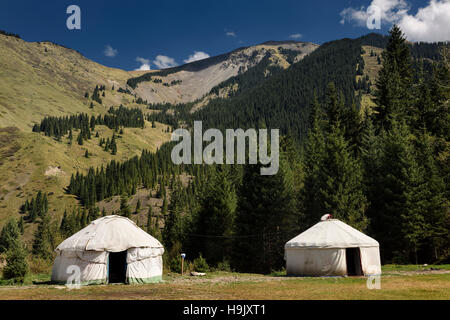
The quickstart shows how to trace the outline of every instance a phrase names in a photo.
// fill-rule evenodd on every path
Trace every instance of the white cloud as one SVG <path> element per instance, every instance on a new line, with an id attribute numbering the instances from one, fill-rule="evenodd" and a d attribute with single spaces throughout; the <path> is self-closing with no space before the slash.
<path id="1" fill-rule="evenodd" d="M 163 69 L 167 68 L 174 67 L 178 64 L 176 62 L 174 59 L 167 56 L 162 55 L 158 55 L 153 62 L 158 68 Z"/>
<path id="2" fill-rule="evenodd" d="M 236 37 L 237 36 L 235 32 L 231 31 L 227 31 L 226 34 L 226 36 L 231 37 Z"/>
<path id="3" fill-rule="evenodd" d="M 151 60 L 140 57 L 137 57 L 136 60 L 137 61 L 141 63 L 141 64 L 140 68 L 134 70 L 137 71 L 146 71 L 151 70 L 150 65 L 150 61 Z"/>
<path id="4" fill-rule="evenodd" d="M 118 54 L 118 50 L 112 48 L 111 45 L 107 45 L 105 48 L 104 53 L 105 56 L 110 57 L 114 57 Z"/>
<path id="5" fill-rule="evenodd" d="M 369 6 L 374 6 L 380 8 L 381 15 L 381 19 L 390 23 L 395 22 L 408 12 L 409 8 L 408 4 L 403 0 L 373 0 Z M 342 25 L 347 21 L 353 21 L 362 26 L 366 26 L 366 22 L 370 15 L 366 12 L 367 8 L 363 6 L 359 9 L 349 8 L 342 10 L 340 14 L 342 18 L 340 22 Z"/>
<path id="6" fill-rule="evenodd" d="M 196 61 L 205 59 L 210 57 L 210 55 L 204 52 L 200 51 L 195 51 L 194 54 L 189 56 L 188 59 L 184 60 L 185 63 L 190 63 Z"/>
<path id="7" fill-rule="evenodd" d="M 299 39 L 303 37 L 303 35 L 299 33 L 295 33 L 297 34 L 291 34 L 289 37 L 289 38 L 297 40 L 295 39 Z"/>
<path id="8" fill-rule="evenodd" d="M 372 0 L 371 6 L 376 6 L 380 8 L 382 22 L 394 23 L 398 24 L 406 36 L 409 41 L 426 41 L 430 42 L 437 41 L 450 41 L 450 0 L 430 0 L 426 6 L 419 8 L 416 14 L 409 14 L 410 7 L 405 0 Z M 343 24 L 347 21 L 352 21 L 361 26 L 365 26 L 368 16 L 365 6 L 358 9 L 350 8 L 343 9 L 340 14 L 342 18 L 341 23 Z"/>
<path id="9" fill-rule="evenodd" d="M 446 0 L 440 1 L 432 0 L 427 7 L 419 9 L 415 16 L 405 15 L 399 23 L 399 25 L 411 41 L 450 41 L 450 0 Z"/>

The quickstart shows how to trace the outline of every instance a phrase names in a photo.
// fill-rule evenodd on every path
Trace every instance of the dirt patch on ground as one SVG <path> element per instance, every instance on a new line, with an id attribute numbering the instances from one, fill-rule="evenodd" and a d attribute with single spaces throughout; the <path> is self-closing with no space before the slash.
<path id="1" fill-rule="evenodd" d="M 179 277 L 172 279 L 166 281 L 177 284 L 207 283 L 211 284 L 222 283 L 229 283 L 255 282 L 263 282 L 280 281 L 292 279 L 297 279 L 294 277 L 276 277 L 252 275 L 239 275 L 233 276 L 235 275 L 216 276 L 210 279 L 208 276 L 193 276 L 187 275 L 184 277 Z"/>
<path id="2" fill-rule="evenodd" d="M 45 172 L 45 176 L 55 176 L 64 175 L 65 173 L 59 166 L 57 167 L 52 166 L 48 166 L 47 170 Z"/>

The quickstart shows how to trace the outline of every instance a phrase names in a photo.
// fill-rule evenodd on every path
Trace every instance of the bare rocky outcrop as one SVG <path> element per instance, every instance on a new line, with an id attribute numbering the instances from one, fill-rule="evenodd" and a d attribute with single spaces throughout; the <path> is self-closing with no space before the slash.
<path id="1" fill-rule="evenodd" d="M 151 103 L 163 103 L 168 102 L 173 104 L 191 102 L 202 99 L 198 108 L 205 103 L 204 99 L 209 100 L 215 98 L 213 95 L 208 95 L 212 88 L 234 76 L 245 72 L 250 68 L 258 64 L 268 53 L 270 56 L 271 64 L 287 69 L 291 64 L 282 49 L 297 52 L 293 62 L 297 62 L 316 49 L 319 46 L 311 43 L 288 41 L 290 42 L 275 42 L 273 41 L 250 47 L 238 49 L 228 54 L 218 57 L 209 58 L 204 61 L 201 68 L 194 68 L 192 64 L 188 64 L 180 67 L 164 76 L 159 76 L 157 72 L 150 71 L 155 74 L 150 81 L 140 82 L 134 91 L 139 96 Z M 175 85 L 168 85 L 174 82 L 179 82 Z M 156 78 L 158 82 L 152 81 Z"/>

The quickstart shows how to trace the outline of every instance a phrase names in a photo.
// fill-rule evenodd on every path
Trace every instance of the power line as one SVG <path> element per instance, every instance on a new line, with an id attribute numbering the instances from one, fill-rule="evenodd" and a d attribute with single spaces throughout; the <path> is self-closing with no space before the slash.
<path id="1" fill-rule="evenodd" d="M 208 235 L 191 233 L 181 233 L 182 235 L 194 237 L 207 238 L 229 239 L 250 238 L 262 238 L 267 236 L 271 236 L 289 233 L 294 232 L 298 232 L 300 231 L 297 227 L 296 229 L 286 230 L 269 233 L 264 233 L 252 235 L 229 236 L 212 235 Z"/>

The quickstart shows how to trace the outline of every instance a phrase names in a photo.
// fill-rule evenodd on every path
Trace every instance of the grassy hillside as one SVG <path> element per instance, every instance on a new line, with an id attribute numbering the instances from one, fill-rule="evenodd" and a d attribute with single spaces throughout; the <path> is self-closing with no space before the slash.
<path id="1" fill-rule="evenodd" d="M 104 126 L 97 126 L 95 130 L 99 132 L 99 137 L 87 141 L 81 146 L 74 141 L 72 145 L 68 145 L 68 140 L 65 136 L 61 142 L 38 133 L 24 132 L 12 127 L 0 129 L 0 149 L 2 153 L 2 162 L 0 166 L 0 225 L 4 224 L 10 216 L 19 216 L 19 209 L 26 199 L 35 196 L 39 189 L 49 193 L 49 201 L 50 213 L 54 216 L 60 216 L 66 208 L 70 210 L 78 203 L 74 197 L 64 193 L 64 189 L 69 183 L 71 174 L 77 171 L 84 172 L 91 166 L 99 167 L 113 159 L 123 161 L 141 153 L 143 149 L 155 150 L 164 142 L 170 139 L 170 133 L 166 133 L 167 126 L 158 123 L 154 129 L 147 121 L 145 129 L 125 128 L 123 135 L 117 135 L 117 142 L 118 150 L 117 155 L 113 155 L 98 145 L 100 138 L 111 138 L 114 131 Z M 86 149 L 90 154 L 89 158 L 84 157 Z M 26 232 L 26 238 L 30 237 L 32 232 Z M 77 131 L 73 135 L 77 137 Z M 33 226 L 27 224 L 27 228 Z"/>
<path id="2" fill-rule="evenodd" d="M 17 38 L 0 35 L 0 127 L 7 127 L 14 126 L 26 131 L 36 122 L 47 115 L 59 116 L 81 112 L 94 113 L 103 113 L 112 105 L 117 105 L 121 103 L 131 103 L 133 97 L 129 95 L 116 93 L 106 94 L 103 106 L 96 104 L 93 110 L 89 109 L 90 101 L 84 98 L 85 91 L 91 94 L 96 85 L 104 85 L 110 90 L 114 84 L 116 91 L 120 86 L 125 87 L 126 80 L 133 75 L 122 70 L 105 67 L 87 59 L 77 52 L 48 42 L 34 43 L 26 42 Z"/>
<path id="3" fill-rule="evenodd" d="M 135 75 L 122 70 L 105 67 L 89 60 L 76 51 L 48 42 L 34 43 L 26 42 L 18 38 L 0 35 L 0 229 L 10 217 L 19 215 L 19 208 L 27 198 L 35 197 L 38 190 L 49 193 L 49 201 L 50 213 L 54 216 L 60 216 L 66 208 L 73 208 L 77 203 L 73 196 L 66 195 L 63 190 L 68 184 L 72 173 L 86 170 L 91 166 L 98 167 L 112 160 L 123 161 L 141 153 L 143 149 L 155 150 L 164 142 L 170 140 L 170 134 L 166 132 L 167 126 L 157 123 L 154 129 L 148 121 L 144 129 L 126 128 L 117 140 L 118 153 L 114 156 L 98 145 L 100 138 L 111 138 L 114 131 L 104 126 L 95 126 L 100 136 L 87 141 L 81 146 L 76 143 L 78 132 L 74 132 L 73 144 L 69 146 L 67 136 L 60 141 L 31 131 L 33 125 L 40 122 L 45 116 L 64 116 L 81 113 L 92 115 L 105 114 L 110 107 L 122 104 L 131 108 L 138 107 L 147 112 L 145 106 L 134 103 L 135 96 L 117 92 L 119 87 L 125 88 L 127 79 Z M 92 101 L 90 97 L 96 85 L 104 85 L 106 89 L 102 104 Z M 34 227 L 32 223 L 26 225 L 25 239 L 30 241 Z M 91 154 L 89 158 L 84 157 L 86 150 Z M 84 98 L 87 91 L 89 98 Z"/>
<path id="4" fill-rule="evenodd" d="M 363 75 L 357 75 L 356 80 L 358 81 L 359 79 L 367 76 L 372 84 L 371 89 L 374 90 L 377 77 L 379 71 L 381 70 L 382 66 L 381 64 L 378 64 L 378 56 L 381 60 L 381 54 L 384 49 L 372 46 L 362 46 L 364 53 L 361 55 L 364 61 L 364 65 Z M 373 94 L 363 94 L 361 101 L 361 112 L 363 115 L 367 108 L 371 108 L 376 105 L 373 101 Z M 375 55 L 371 55 L 372 51 Z"/>

